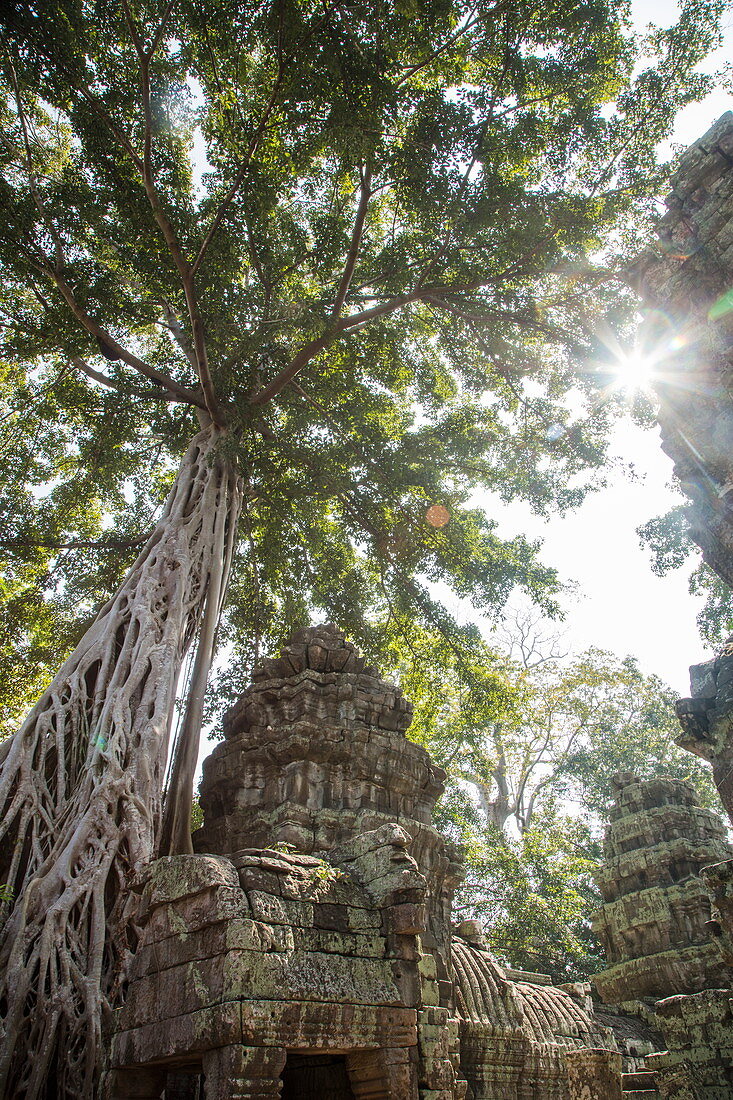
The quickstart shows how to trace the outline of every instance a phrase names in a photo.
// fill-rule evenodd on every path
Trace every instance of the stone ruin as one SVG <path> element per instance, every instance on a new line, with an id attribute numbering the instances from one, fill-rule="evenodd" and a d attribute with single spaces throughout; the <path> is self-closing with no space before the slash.
<path id="1" fill-rule="evenodd" d="M 124 1004 L 113 1023 L 105 1091 L 110 1100 L 185 1100 L 282 1097 L 286 1100 L 531 1100 L 723 1100 L 733 1097 L 733 860 L 723 831 L 684 783 L 620 776 L 599 879 L 604 904 L 595 924 L 609 957 L 595 982 L 606 1006 L 593 1005 L 587 985 L 553 986 L 548 978 L 502 969 L 491 956 L 475 923 L 451 926 L 451 901 L 461 873 L 459 856 L 432 827 L 430 815 L 445 778 L 423 749 L 405 739 L 411 708 L 398 689 L 382 681 L 336 630 L 325 626 L 296 634 L 277 660 L 261 662 L 250 687 L 225 719 L 224 737 L 205 765 L 202 795 L 205 822 L 195 838 L 198 855 L 160 859 L 137 881 L 140 908 L 127 933 L 136 948 Z M 727 114 L 682 156 L 655 245 L 635 264 L 630 279 L 651 308 L 650 328 L 671 350 L 656 384 L 662 440 L 690 503 L 690 531 L 713 570 L 733 587 L 733 115 Z M 712 661 L 692 668 L 692 697 L 678 704 L 683 746 L 710 761 L 723 804 L 733 818 L 733 643 Z"/>
<path id="2" fill-rule="evenodd" d="M 663 449 L 672 457 L 676 476 L 690 503 L 687 513 L 690 537 L 701 547 L 706 564 L 731 588 L 733 584 L 733 114 L 728 112 L 680 158 L 655 244 L 636 262 L 631 279 L 651 310 L 649 318 L 661 350 L 666 339 L 667 357 L 656 381 Z M 665 1094 L 687 1100 L 719 1100 L 733 1095 L 733 994 L 730 967 L 733 963 L 733 861 L 728 857 L 701 869 L 700 876 L 708 891 L 711 916 L 706 925 L 725 970 L 710 973 L 710 985 L 664 998 L 654 1008 L 669 1050 L 658 1056 L 656 1066 L 665 1077 Z M 691 667 L 691 698 L 679 701 L 677 709 L 682 729 L 679 744 L 711 763 L 715 783 L 728 816 L 733 821 L 733 645 L 730 639 L 713 660 Z"/>
<path id="3" fill-rule="evenodd" d="M 604 841 L 604 864 L 596 876 L 604 904 L 593 925 L 603 946 L 609 967 L 592 979 L 603 1001 L 610 1003 L 635 1002 L 697 991 L 726 982 L 729 974 L 710 935 L 711 903 L 708 889 L 700 874 L 702 868 L 733 856 L 721 818 L 699 805 L 693 786 L 681 780 L 659 778 L 642 782 L 628 772 L 615 778 L 617 796 Z"/>
<path id="4" fill-rule="evenodd" d="M 139 910 L 128 933 L 137 945 L 124 1003 L 115 1020 L 105 1091 L 110 1100 L 276 1098 L 290 1100 L 566 1100 L 583 1097 L 620 1097 L 623 1044 L 615 1035 L 635 1034 L 632 1017 L 594 1013 L 587 986 L 554 987 L 546 977 L 505 970 L 492 958 L 474 922 L 451 927 L 451 900 L 462 871 L 457 853 L 433 828 L 430 815 L 445 778 L 423 748 L 405 739 L 412 711 L 399 689 L 382 681 L 338 631 L 328 625 L 296 633 L 278 659 L 261 662 L 249 688 L 225 718 L 224 737 L 206 761 L 201 789 L 204 824 L 194 838 L 197 854 L 154 861 L 138 882 Z"/>
<path id="5" fill-rule="evenodd" d="M 605 949 L 609 966 L 592 980 L 603 1001 L 614 1005 L 614 1010 L 647 1022 L 657 1052 L 648 1052 L 641 1068 L 651 1096 L 677 1097 L 681 1100 L 719 1100 L 733 1096 L 733 1023 L 730 961 L 720 949 L 720 916 L 727 902 L 711 898 L 711 882 L 720 867 L 733 869 L 733 852 L 719 816 L 700 806 L 691 783 L 661 778 L 641 782 L 629 772 L 615 778 L 617 795 L 604 841 L 604 864 L 596 876 L 604 903 L 593 925 Z"/>
<path id="6" fill-rule="evenodd" d="M 701 548 L 705 562 L 729 587 L 733 587 L 733 113 L 728 112 L 680 158 L 655 242 L 636 262 L 629 277 L 649 308 L 650 341 L 661 363 L 653 384 L 659 400 L 658 418 L 664 451 L 674 460 L 674 472 L 687 499 L 688 534 Z M 722 657 L 715 665 L 692 669 L 693 705 L 681 704 L 680 716 L 689 738 L 684 746 L 710 760 L 721 799 L 729 817 L 733 817 L 733 725 L 725 720 L 733 705 L 733 663 Z"/>

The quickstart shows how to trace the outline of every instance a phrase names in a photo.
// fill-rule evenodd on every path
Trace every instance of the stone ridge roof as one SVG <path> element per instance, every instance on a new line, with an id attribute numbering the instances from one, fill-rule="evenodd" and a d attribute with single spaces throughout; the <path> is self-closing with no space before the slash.
<path id="1" fill-rule="evenodd" d="M 564 990 L 551 985 L 509 981 L 505 972 L 488 951 L 455 937 L 452 947 L 452 961 L 456 981 L 457 1009 L 459 1015 L 466 1023 L 479 1024 L 489 1032 L 509 1037 L 522 1038 L 544 1045 L 577 1047 L 581 1046 L 615 1048 L 615 1042 L 608 1028 L 588 1014 L 579 1002 Z"/>

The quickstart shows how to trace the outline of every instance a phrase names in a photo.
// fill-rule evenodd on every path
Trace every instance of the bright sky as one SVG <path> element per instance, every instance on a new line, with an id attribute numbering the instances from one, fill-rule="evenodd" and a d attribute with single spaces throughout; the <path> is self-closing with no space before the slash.
<path id="1" fill-rule="evenodd" d="M 657 430 L 643 431 L 630 422 L 620 425 L 613 440 L 613 453 L 634 465 L 641 479 L 633 482 L 615 476 L 609 488 L 593 495 L 571 516 L 545 523 L 532 516 L 525 504 L 491 505 L 486 508 L 499 525 L 499 534 L 505 537 L 520 533 L 544 539 L 542 560 L 558 569 L 565 580 L 577 582 L 578 591 L 567 604 L 566 639 L 575 651 L 593 645 L 637 657 L 643 670 L 659 675 L 682 695 L 689 694 L 688 666 L 708 657 L 694 621 L 701 602 L 688 594 L 687 579 L 691 566 L 686 566 L 661 579 L 651 572 L 648 552 L 640 547 L 636 527 L 685 500 L 671 488 L 672 463 L 660 449 Z M 703 135 L 720 115 L 733 108 L 733 96 L 718 91 L 680 113 L 672 141 L 687 146 Z M 679 8 L 669 0 L 633 0 L 632 13 L 637 31 L 651 23 L 668 26 L 674 22 Z M 717 71 L 733 57 L 733 8 L 727 13 L 725 43 L 705 64 L 706 71 Z"/>

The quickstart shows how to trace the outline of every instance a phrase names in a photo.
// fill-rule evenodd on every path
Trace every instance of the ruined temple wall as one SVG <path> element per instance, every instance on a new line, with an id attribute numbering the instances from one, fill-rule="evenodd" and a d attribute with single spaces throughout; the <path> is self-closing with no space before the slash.
<path id="1" fill-rule="evenodd" d="M 604 904 L 594 920 L 594 928 L 604 946 L 609 966 L 593 979 L 602 1000 L 615 1004 L 693 992 L 727 982 L 730 975 L 710 934 L 711 902 L 706 882 L 700 874 L 705 866 L 733 856 L 720 818 L 698 804 L 692 784 L 672 779 L 655 779 L 641 782 L 629 772 L 615 777 L 617 795 L 604 840 L 604 864 L 596 873 Z"/>
<path id="2" fill-rule="evenodd" d="M 633 267 L 632 278 L 646 304 L 657 311 L 658 353 L 662 355 L 655 386 L 659 399 L 659 419 L 664 450 L 672 457 L 681 486 L 691 503 L 689 515 L 691 537 L 701 546 L 705 560 L 727 583 L 733 585 L 733 336 L 733 114 L 728 112 L 682 156 L 666 204 L 668 208 L 657 229 L 657 239 Z"/>

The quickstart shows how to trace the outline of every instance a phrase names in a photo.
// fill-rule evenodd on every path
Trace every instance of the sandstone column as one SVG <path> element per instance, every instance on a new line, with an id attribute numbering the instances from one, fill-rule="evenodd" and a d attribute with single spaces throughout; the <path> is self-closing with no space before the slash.
<path id="1" fill-rule="evenodd" d="M 205 1053 L 203 1060 L 206 1100 L 278 1100 L 281 1094 L 281 1075 L 286 1059 L 285 1052 L 277 1048 L 233 1045 L 214 1049 Z"/>

